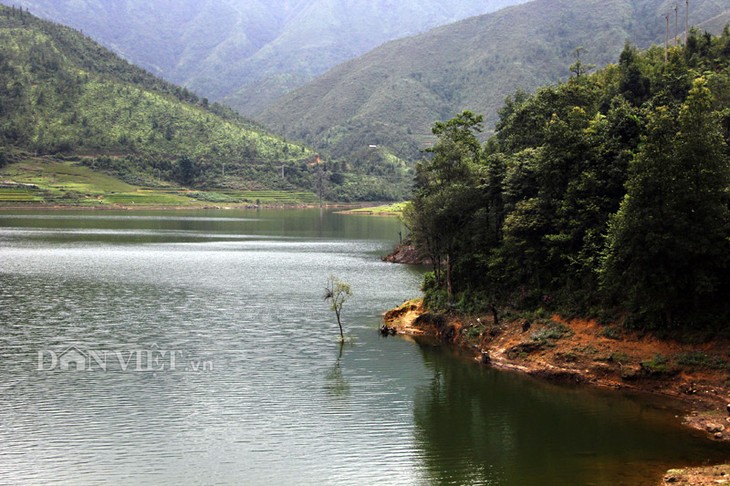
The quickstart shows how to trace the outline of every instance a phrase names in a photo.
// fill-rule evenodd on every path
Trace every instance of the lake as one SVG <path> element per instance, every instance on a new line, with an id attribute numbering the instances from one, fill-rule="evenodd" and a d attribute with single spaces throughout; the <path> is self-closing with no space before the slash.
<path id="1" fill-rule="evenodd" d="M 261 485 L 314 484 L 654 485 L 668 467 L 729 459 L 730 450 L 682 429 L 676 405 L 660 399 L 607 391 L 552 385 L 519 375 L 482 368 L 447 349 L 400 338 L 381 338 L 377 332 L 383 311 L 419 295 L 420 270 L 381 262 L 379 256 L 390 251 L 403 229 L 397 219 L 346 215 L 317 210 L 141 211 L 8 211 L 0 213 L 0 484 L 240 484 Z M 350 340 L 341 347 L 335 317 L 321 297 L 330 273 L 352 284 L 353 296 L 343 307 L 343 325 Z"/>

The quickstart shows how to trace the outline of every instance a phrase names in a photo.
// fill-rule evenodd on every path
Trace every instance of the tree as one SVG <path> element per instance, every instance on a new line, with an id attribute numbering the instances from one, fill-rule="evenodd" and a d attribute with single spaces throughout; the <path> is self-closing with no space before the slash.
<path id="1" fill-rule="evenodd" d="M 352 295 L 351 288 L 349 284 L 340 280 L 333 275 L 329 275 L 323 299 L 326 301 L 331 301 L 331 308 L 335 313 L 341 337 L 341 341 L 344 341 L 344 335 L 341 320 L 341 313 L 343 305 Z"/>
<path id="2" fill-rule="evenodd" d="M 480 199 L 476 196 L 478 189 L 475 178 L 475 166 L 481 162 L 481 145 L 475 134 L 481 132 L 483 117 L 467 110 L 450 120 L 435 123 L 432 131 L 438 138 L 437 143 L 428 152 L 434 156 L 418 164 L 415 193 L 408 220 L 412 222 L 410 228 L 416 247 L 430 255 L 434 265 L 435 283 L 437 288 L 445 287 L 449 301 L 454 296 L 453 270 L 460 254 L 460 248 L 466 239 L 468 224 Z M 442 262 L 445 268 L 441 271 Z"/>
<path id="3" fill-rule="evenodd" d="M 603 285 L 650 327 L 676 326 L 680 324 L 708 324 L 703 321 L 716 310 L 719 314 L 726 312 L 727 271 L 730 264 L 730 213 L 727 202 L 727 189 L 730 185 L 730 166 L 726 155 L 727 149 L 718 118 L 712 112 L 712 95 L 704 78 L 697 78 L 688 97 L 677 113 L 661 105 L 650 115 L 648 131 L 640 150 L 630 167 L 626 196 L 610 226 L 603 269 Z"/>
<path id="4" fill-rule="evenodd" d="M 596 66 L 591 64 L 587 65 L 582 62 L 580 57 L 583 50 L 586 50 L 582 47 L 575 48 L 574 54 L 576 58 L 576 62 L 569 67 L 571 73 L 574 73 L 576 78 L 580 78 L 586 74 L 589 70 L 594 68 Z"/>
<path id="5" fill-rule="evenodd" d="M 178 160 L 178 172 L 179 174 L 178 181 L 184 185 L 190 185 L 193 181 L 195 174 L 195 164 L 193 160 L 187 155 L 182 155 Z"/>
<path id="6" fill-rule="evenodd" d="M 639 106 L 647 100 L 651 93 L 650 81 L 642 72 L 638 62 L 638 50 L 627 42 L 619 58 L 620 78 L 619 90 L 625 99 L 635 106 Z"/>

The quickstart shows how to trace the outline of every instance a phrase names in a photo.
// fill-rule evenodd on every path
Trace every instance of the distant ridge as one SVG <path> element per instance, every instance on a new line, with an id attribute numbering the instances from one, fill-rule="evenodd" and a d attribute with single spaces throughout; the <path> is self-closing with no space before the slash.
<path id="1" fill-rule="evenodd" d="M 496 10 L 526 0 L 378 0 L 356 1 L 328 0 L 219 0 L 211 1 L 189 0 L 0 0 L 0 3 L 22 5 L 41 17 L 80 29 L 125 58 L 160 76 L 216 101 L 224 100 L 247 117 L 257 113 L 287 91 L 300 86 L 337 64 L 362 54 L 386 41 L 423 32 L 437 26 Z"/>
<path id="2" fill-rule="evenodd" d="M 262 126 L 244 119 L 228 108 L 199 97 L 188 90 L 164 81 L 122 59 L 76 30 L 46 21 L 16 9 L 0 6 L 0 165 L 40 157 L 70 160 L 138 186 L 158 186 L 163 180 L 178 186 L 199 189 L 305 191 L 326 199 L 342 201 L 402 199 L 408 195 L 412 177 L 407 165 L 387 151 L 374 151 L 372 160 L 360 160 L 355 164 L 318 157 L 311 149 L 267 132 Z"/>
<path id="3" fill-rule="evenodd" d="M 616 60 L 626 41 L 642 47 L 664 41 L 665 23 L 661 15 L 673 11 L 674 0 L 536 0 L 531 2 L 435 29 L 424 34 L 388 43 L 355 60 L 340 65 L 306 86 L 286 96 L 263 113 L 258 119 L 274 130 L 342 157 L 358 157 L 369 144 L 391 147 L 396 155 L 413 160 L 430 141 L 430 127 L 434 121 L 447 119 L 466 108 L 484 114 L 488 126 L 493 127 L 505 98 L 519 89 L 530 91 L 540 86 L 568 78 L 577 48 L 581 48 L 581 62 L 601 67 Z M 722 29 L 730 15 L 729 2 L 718 0 L 691 0 L 690 24 L 717 32 Z"/>

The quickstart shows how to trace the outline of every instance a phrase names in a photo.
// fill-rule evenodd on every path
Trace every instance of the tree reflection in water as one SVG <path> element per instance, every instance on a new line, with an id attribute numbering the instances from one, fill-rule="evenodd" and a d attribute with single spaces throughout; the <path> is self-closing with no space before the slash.
<path id="1" fill-rule="evenodd" d="M 604 390 L 550 384 L 521 375 L 485 368 L 455 356 L 449 349 L 420 343 L 425 365 L 434 371 L 431 384 L 418 389 L 415 396 L 414 415 L 416 440 L 429 483 L 438 484 L 560 485 L 600 484 L 655 485 L 668 468 L 682 465 L 727 460 L 730 450 L 695 436 L 680 427 L 676 409 L 666 407 L 661 400 Z"/>
<path id="2" fill-rule="evenodd" d="M 325 378 L 326 382 L 325 387 L 328 392 L 332 397 L 340 399 L 348 397 L 350 394 L 350 384 L 342 373 L 341 364 L 345 342 L 341 341 L 339 344 L 339 353 L 334 365 L 327 374 Z"/>

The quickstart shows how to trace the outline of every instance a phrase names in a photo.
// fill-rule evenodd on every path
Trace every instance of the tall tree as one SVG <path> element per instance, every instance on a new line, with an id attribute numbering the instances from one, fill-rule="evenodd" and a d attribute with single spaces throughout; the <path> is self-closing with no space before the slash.
<path id="1" fill-rule="evenodd" d="M 730 169 L 720 122 L 711 109 L 712 97 L 705 78 L 697 78 L 678 114 L 666 107 L 658 107 L 649 118 L 649 126 L 640 151 L 630 167 L 627 194 L 610 226 L 603 270 L 603 287 L 613 290 L 626 305 L 653 327 L 696 323 L 705 306 L 727 301 L 720 293 L 727 284 L 727 273 L 730 255 L 730 212 L 727 199 L 727 189 L 730 185 Z"/>
<path id="2" fill-rule="evenodd" d="M 432 131 L 438 138 L 437 143 L 428 151 L 433 156 L 421 162 L 417 167 L 416 187 L 409 219 L 416 244 L 421 244 L 431 255 L 435 265 L 436 286 L 445 288 L 450 301 L 454 294 L 453 269 L 464 241 L 463 235 L 473 212 L 473 206 L 479 199 L 475 197 L 478 190 L 475 183 L 475 165 L 479 163 L 481 155 L 481 145 L 475 134 L 482 130 L 482 117 L 467 110 L 450 120 L 435 123 Z M 443 262 L 443 273 L 441 268 Z"/>

